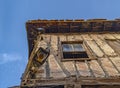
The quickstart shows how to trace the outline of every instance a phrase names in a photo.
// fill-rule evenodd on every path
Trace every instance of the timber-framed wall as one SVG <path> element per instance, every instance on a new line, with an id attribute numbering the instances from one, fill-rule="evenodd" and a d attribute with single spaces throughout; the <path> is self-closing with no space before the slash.
<path id="1" fill-rule="evenodd" d="M 29 49 L 29 60 L 25 71 L 22 77 L 21 84 L 21 88 L 51 88 L 49 87 L 56 88 L 108 88 L 106 87 L 115 88 L 119 88 L 120 86 L 120 52 L 119 54 L 120 46 L 120 20 L 118 19 L 114 20 L 98 19 L 89 20 L 85 21 L 81 19 L 82 20 L 36 20 L 28 21 L 26 24 L 27 33 Z M 73 60 L 69 60 L 67 61 L 61 60 L 63 53 L 61 43 L 64 42 L 77 42 L 79 41 L 84 41 L 86 49 L 88 53 L 87 54 L 92 58 L 90 59 L 86 59 L 82 58 L 82 60 L 77 60 L 73 58 Z M 39 49 L 40 48 L 41 48 L 50 54 L 44 54 L 42 58 L 46 58 L 44 59 L 46 60 L 37 64 L 37 61 L 35 64 L 35 56 Z M 112 44 L 113 43 L 108 41 L 117 41 Z M 39 62 L 40 60 L 41 58 L 39 58 Z M 44 55 L 49 55 L 47 56 Z"/>

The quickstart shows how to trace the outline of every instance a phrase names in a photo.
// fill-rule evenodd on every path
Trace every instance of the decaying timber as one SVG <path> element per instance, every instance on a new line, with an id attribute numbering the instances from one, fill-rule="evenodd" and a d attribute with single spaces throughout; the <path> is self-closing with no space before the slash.
<path id="1" fill-rule="evenodd" d="M 118 19 L 110 21 L 105 19 L 92 19 L 85 21 L 81 19 L 82 20 L 36 20 L 28 21 L 26 24 L 28 38 L 29 48 L 29 60 L 25 71 L 22 77 L 21 83 L 20 87 L 23 88 L 109 88 L 120 88 L 120 34 L 120 20 Z M 70 52 L 64 53 L 63 46 L 64 45 L 68 44 L 67 41 L 71 44 L 75 45 L 75 43 L 80 43 L 82 48 L 83 47 L 84 47 L 83 51 L 79 54 L 84 55 L 84 56 L 79 57 L 78 51 L 77 54 L 75 52 L 77 59 L 73 58 L 68 60 L 64 60 L 62 59 L 71 57 L 70 58 L 74 56 L 73 52 L 71 56 L 66 56 L 64 55 L 69 55 Z M 87 57 L 86 55 L 87 52 Z"/>

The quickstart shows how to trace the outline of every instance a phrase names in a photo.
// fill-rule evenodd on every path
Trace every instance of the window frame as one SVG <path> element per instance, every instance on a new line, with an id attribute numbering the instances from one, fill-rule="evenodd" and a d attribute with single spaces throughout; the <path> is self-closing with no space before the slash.
<path id="1" fill-rule="evenodd" d="M 79 41 L 60 41 L 60 46 L 59 47 L 60 51 L 61 61 L 78 61 L 76 60 L 80 61 L 89 60 L 96 59 L 93 55 L 91 51 L 90 53 L 90 48 L 89 50 L 88 45 L 86 45 L 85 41 L 81 41 L 83 40 Z M 64 53 L 63 50 L 63 44 L 81 44 L 83 48 L 85 51 L 83 51 L 87 54 L 88 58 L 64 58 L 63 53 Z M 72 53 L 71 51 L 70 53 Z M 82 54 L 82 51 L 81 52 Z"/>

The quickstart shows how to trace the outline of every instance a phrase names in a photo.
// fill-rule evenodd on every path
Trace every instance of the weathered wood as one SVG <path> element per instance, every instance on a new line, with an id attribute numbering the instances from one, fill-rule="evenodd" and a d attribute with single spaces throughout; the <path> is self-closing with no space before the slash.
<path id="1" fill-rule="evenodd" d="M 87 34 L 82 34 L 81 37 L 85 40 L 94 40 Z"/>
<path id="2" fill-rule="evenodd" d="M 66 85 L 67 88 L 77 88 L 84 87 L 80 85 L 101 85 L 102 88 L 105 88 L 104 84 L 105 85 L 112 85 L 108 87 L 110 87 L 116 85 L 120 85 L 120 33 L 116 31 L 120 31 L 120 19 L 118 20 L 111 21 L 103 20 L 104 19 L 100 20 L 93 19 L 93 20 L 82 21 L 70 20 L 58 20 L 60 21 L 52 20 L 51 21 L 45 20 L 31 21 L 27 22 L 27 31 L 29 47 L 29 60 L 27 66 L 23 75 L 21 85 L 27 86 L 23 88 L 27 88 L 38 87 L 44 86 L 44 87 L 52 85 Z M 83 48 L 84 48 L 86 53 L 82 54 L 82 48 L 80 48 L 80 46 L 78 51 L 75 51 L 74 46 L 71 46 L 73 49 L 72 53 L 69 49 L 69 47 L 64 47 L 70 51 L 66 55 L 71 55 L 70 58 L 75 53 L 76 57 L 82 57 L 86 56 L 88 58 L 71 58 L 71 60 L 67 61 L 62 60 L 63 58 L 63 52 L 61 42 L 64 41 L 77 41 L 78 43 L 82 40 L 83 45 L 82 43 Z M 34 56 L 35 57 L 37 51 L 41 46 L 43 49 L 50 48 L 50 54 L 46 61 L 40 65 L 35 65 L 35 61 Z M 80 59 L 85 59 L 82 61 L 77 61 Z M 107 40 L 117 40 L 115 41 L 110 41 L 110 42 Z M 78 54 L 77 52 L 81 53 L 81 54 Z"/>
<path id="3" fill-rule="evenodd" d="M 74 61 L 74 65 L 76 72 L 76 78 L 79 78 L 80 74 L 78 70 L 76 65 L 76 61 Z"/>
<path id="4" fill-rule="evenodd" d="M 108 58 L 101 58 L 102 65 L 103 65 L 110 77 L 111 76 L 117 76 L 119 74 L 117 70 L 115 69 L 113 65 L 109 60 Z"/>
<path id="5" fill-rule="evenodd" d="M 57 62 L 63 71 L 66 75 L 67 78 L 68 76 L 69 78 L 70 74 L 65 68 L 62 62 L 61 63 L 61 59 L 62 57 L 60 52 L 53 51 L 55 50 L 51 48 L 51 52 L 54 56 Z M 59 54 L 58 55 L 58 53 L 59 53 Z"/>
<path id="6" fill-rule="evenodd" d="M 56 58 L 56 60 L 59 65 L 63 71 L 66 75 L 66 77 L 69 77 L 71 74 L 70 73 L 65 67 L 61 61 L 61 58 Z"/>
<path id="7" fill-rule="evenodd" d="M 70 76 L 75 76 L 76 74 L 75 65 L 74 67 L 74 62 L 72 61 L 65 61 L 67 62 L 63 62 L 63 66 L 64 65 L 66 70 L 72 75 Z"/>
<path id="8" fill-rule="evenodd" d="M 95 35 L 91 35 L 91 36 L 99 46 L 104 52 L 106 55 L 111 56 L 116 56 L 117 54 L 116 55 L 115 51 L 103 40 L 99 38 L 103 36 L 101 35 L 100 37 L 100 34 L 98 38 L 98 35 L 94 34 Z"/>
<path id="9" fill-rule="evenodd" d="M 91 77 L 95 77 L 95 76 L 92 69 L 91 69 L 89 61 L 85 60 L 86 65 L 87 64 Z"/>
<path id="10" fill-rule="evenodd" d="M 83 40 L 80 35 L 81 34 L 78 35 L 77 33 L 75 36 L 74 34 L 75 41 L 82 41 Z"/>
<path id="11" fill-rule="evenodd" d="M 99 57 L 103 57 L 104 55 L 104 53 L 103 53 L 95 42 L 90 40 L 91 41 L 86 41 L 86 42 L 94 53 L 95 53 L 95 55 Z"/>
<path id="12" fill-rule="evenodd" d="M 120 88 L 120 86 L 118 85 L 107 85 L 103 84 L 105 85 L 83 85 L 82 88 Z"/>
<path id="13" fill-rule="evenodd" d="M 105 75 L 105 74 L 102 69 L 101 67 L 96 60 L 91 60 L 90 62 L 89 60 L 90 67 L 92 70 L 96 78 L 97 77 L 104 77 Z"/>
<path id="14" fill-rule="evenodd" d="M 115 40 L 116 38 L 112 35 L 114 34 L 102 34 L 104 38 L 104 39 L 108 39 Z"/>
<path id="15" fill-rule="evenodd" d="M 116 39 L 120 39 L 120 34 L 119 34 L 115 33 L 117 34 L 112 34 Z"/>
<path id="16" fill-rule="evenodd" d="M 48 44 L 44 41 L 40 41 L 36 47 L 36 51 L 34 53 L 38 52 L 37 51 L 40 47 L 44 49 L 48 48 Z"/>
<path id="17" fill-rule="evenodd" d="M 81 37 L 83 41 L 83 46 L 85 49 L 86 52 L 86 51 L 89 58 L 88 59 L 95 59 L 95 57 L 94 54 L 92 52 L 89 46 L 87 44 L 86 41 L 88 41 L 90 39 L 88 38 L 88 40 L 86 40 L 87 39 L 86 36 L 88 37 L 90 37 L 90 36 L 85 34 L 84 35 L 81 35 Z M 85 35 L 85 36 L 84 36 Z"/>
<path id="18" fill-rule="evenodd" d="M 116 66 L 120 72 L 120 57 L 110 57 L 110 58 L 114 64 L 115 66 L 116 64 Z M 119 75 L 120 75 L 120 74 L 119 73 Z"/>
<path id="19" fill-rule="evenodd" d="M 74 36 L 73 35 L 69 35 L 68 37 L 67 35 L 67 40 L 70 41 L 75 41 Z"/>
<path id="20" fill-rule="evenodd" d="M 79 84 L 75 84 L 75 87 L 73 88 L 82 88 L 80 82 Z"/>
<path id="21" fill-rule="evenodd" d="M 75 88 L 73 84 L 67 84 L 63 87 L 68 88 Z"/>
<path id="22" fill-rule="evenodd" d="M 58 49 L 58 36 L 56 36 L 52 35 L 51 38 L 51 47 L 53 47 L 53 49 L 57 51 Z"/>
<path id="23" fill-rule="evenodd" d="M 81 77 L 82 75 L 84 77 L 85 76 L 86 77 L 91 76 L 87 65 L 85 62 L 77 61 L 76 62 L 76 66 L 78 71 Z"/>
<path id="24" fill-rule="evenodd" d="M 42 35 L 44 41 L 48 43 L 50 43 L 51 39 L 51 35 L 47 35 L 49 34 L 45 35 Z"/>
<path id="25" fill-rule="evenodd" d="M 61 41 L 66 41 L 67 40 L 65 35 L 59 35 L 60 42 Z"/>
<path id="26" fill-rule="evenodd" d="M 99 78 L 93 79 L 87 78 L 89 79 L 83 79 L 81 83 L 84 85 L 120 85 L 120 79 L 116 77 L 112 78 L 114 77 L 110 77 L 108 78 Z"/>
<path id="27" fill-rule="evenodd" d="M 40 67 L 39 68 L 35 75 L 36 75 L 36 78 L 46 78 L 46 68 L 45 67 L 46 63 L 45 63 Z"/>
<path id="28" fill-rule="evenodd" d="M 107 73 L 105 66 L 104 68 L 104 66 L 101 61 L 101 58 L 98 58 L 97 61 L 100 66 L 102 69 L 105 75 L 105 77 L 109 77 L 108 71 Z"/>
<path id="29" fill-rule="evenodd" d="M 112 40 L 107 40 L 107 42 L 111 47 L 112 48 L 114 49 L 116 53 L 120 55 L 120 42 L 118 40 L 110 41 Z"/>
<path id="30" fill-rule="evenodd" d="M 61 68 L 55 59 L 54 55 L 50 55 L 48 59 L 49 66 L 50 70 L 50 77 L 57 78 L 62 78 L 66 77 L 66 76 Z"/>
<path id="31" fill-rule="evenodd" d="M 30 57 L 29 55 L 29 60 L 24 73 L 22 77 L 24 79 L 22 80 L 27 79 L 26 76 L 27 78 L 30 72 L 30 68 L 31 69 L 34 57 L 34 56 L 36 52 L 39 48 L 38 47 L 40 38 L 42 37 L 40 36 L 38 36 L 37 40 L 32 51 Z"/>
<path id="32" fill-rule="evenodd" d="M 46 61 L 45 68 L 46 72 L 45 70 L 46 74 L 46 77 L 47 79 L 50 78 L 50 70 L 49 66 L 48 59 Z"/>

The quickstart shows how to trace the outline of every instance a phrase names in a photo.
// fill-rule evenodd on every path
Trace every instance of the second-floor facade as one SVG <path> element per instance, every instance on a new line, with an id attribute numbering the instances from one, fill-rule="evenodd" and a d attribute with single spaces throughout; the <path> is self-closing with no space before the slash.
<path id="1" fill-rule="evenodd" d="M 120 86 L 120 31 L 120 20 L 116 20 L 110 21 L 104 19 L 100 19 L 94 20 L 96 19 L 92 20 L 85 21 L 81 20 L 65 20 L 67 21 L 62 20 L 56 21 L 58 20 L 44 20 L 28 21 L 26 25 L 29 47 L 29 60 L 25 71 L 23 75 L 21 83 L 21 87 L 24 88 L 28 87 L 29 88 L 33 87 L 40 88 L 94 88 L 108 88 L 106 87 L 115 88 L 119 88 Z"/>

